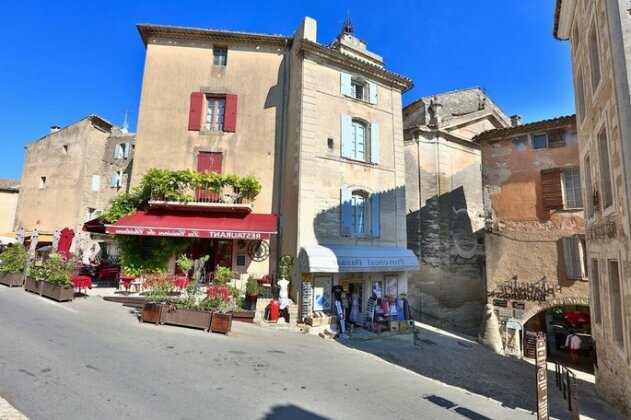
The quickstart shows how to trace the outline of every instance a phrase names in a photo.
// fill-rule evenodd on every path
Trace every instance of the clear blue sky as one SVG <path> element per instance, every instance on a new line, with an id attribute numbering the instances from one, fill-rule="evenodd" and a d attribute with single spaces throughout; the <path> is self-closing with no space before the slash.
<path id="1" fill-rule="evenodd" d="M 411 78 L 416 86 L 404 96 L 404 105 L 422 96 L 479 85 L 509 115 L 520 114 L 526 122 L 574 113 L 574 104 L 568 43 L 555 40 L 552 36 L 554 0 L 388 0 L 246 0 L 222 2 L 186 0 L 119 1 L 5 0 L 0 3 L 0 49 L 2 56 L 0 67 L 0 177 L 20 178 L 25 145 L 47 134 L 51 125 L 65 126 L 93 113 L 121 126 L 128 107 L 130 130 L 135 131 L 145 51 L 135 26 L 139 22 L 291 35 L 306 14 L 318 22 L 318 43 L 327 44 L 340 32 L 342 22 L 349 10 L 358 37 L 366 40 L 369 49 L 383 56 L 388 69 Z"/>

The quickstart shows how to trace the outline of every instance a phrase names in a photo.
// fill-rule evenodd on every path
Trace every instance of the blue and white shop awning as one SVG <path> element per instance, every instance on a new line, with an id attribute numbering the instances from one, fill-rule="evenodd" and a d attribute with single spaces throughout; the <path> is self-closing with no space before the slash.
<path id="1" fill-rule="evenodd" d="M 314 245 L 301 247 L 298 260 L 301 272 L 322 273 L 367 272 L 395 272 L 419 270 L 419 261 L 412 251 L 401 247 L 341 246 L 325 246 Z"/>

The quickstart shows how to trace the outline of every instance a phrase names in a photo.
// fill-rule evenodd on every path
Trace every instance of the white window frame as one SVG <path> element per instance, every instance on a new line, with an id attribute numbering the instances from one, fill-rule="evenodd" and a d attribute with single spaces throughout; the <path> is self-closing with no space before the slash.
<path id="1" fill-rule="evenodd" d="M 206 130 L 223 132 L 224 130 L 226 103 L 226 97 L 224 96 L 206 95 L 206 107 L 205 112 L 204 127 Z"/>
<path id="2" fill-rule="evenodd" d="M 369 204 L 370 196 L 366 191 L 360 190 L 353 190 L 351 198 L 352 216 L 353 223 L 352 226 L 352 236 L 364 237 L 367 236 L 370 231 L 368 224 L 369 219 L 369 210 L 370 206 Z"/>
<path id="3" fill-rule="evenodd" d="M 361 161 L 368 162 L 370 161 L 369 146 L 370 142 L 369 125 L 363 121 L 358 119 L 353 119 L 351 126 L 351 135 L 352 139 L 351 154 L 351 158 Z M 359 129 L 363 130 L 363 139 L 359 138 Z"/>
<path id="4" fill-rule="evenodd" d="M 356 99 L 368 102 L 370 97 L 369 92 L 369 87 L 368 83 L 361 79 L 352 77 L 351 80 L 351 96 Z M 361 87 L 362 92 L 358 95 L 357 87 Z"/>
<path id="5" fill-rule="evenodd" d="M 568 210 L 575 209 L 582 209 L 584 205 L 583 200 L 582 188 L 580 172 L 580 168 L 576 167 L 577 168 L 566 168 L 562 170 L 562 175 L 561 179 L 563 196 L 564 209 Z M 569 203 L 571 199 L 573 203 Z"/>

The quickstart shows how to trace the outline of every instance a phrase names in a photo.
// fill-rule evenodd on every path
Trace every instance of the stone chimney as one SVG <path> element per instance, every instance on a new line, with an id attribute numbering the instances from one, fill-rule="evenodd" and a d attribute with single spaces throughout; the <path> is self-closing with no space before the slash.
<path id="1" fill-rule="evenodd" d="M 430 118 L 428 125 L 428 127 L 433 128 L 439 128 L 442 122 L 442 110 L 443 106 L 438 102 L 435 96 L 430 102 L 428 107 L 428 111 Z"/>
<path id="2" fill-rule="evenodd" d="M 511 125 L 512 127 L 516 127 L 521 125 L 521 116 L 517 114 L 514 115 L 510 117 Z"/>
<path id="3" fill-rule="evenodd" d="M 60 129 L 60 127 L 56 125 L 54 125 L 50 127 L 50 133 L 54 133 L 59 131 Z"/>

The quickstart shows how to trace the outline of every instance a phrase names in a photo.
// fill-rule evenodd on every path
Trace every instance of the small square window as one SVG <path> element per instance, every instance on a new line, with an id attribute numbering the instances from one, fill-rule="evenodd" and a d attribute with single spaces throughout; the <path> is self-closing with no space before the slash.
<path id="1" fill-rule="evenodd" d="M 239 267 L 244 267 L 246 264 L 246 258 L 245 254 L 237 254 L 236 257 L 236 266 Z"/>
<path id="2" fill-rule="evenodd" d="M 327 147 L 329 151 L 332 151 L 334 146 L 334 139 L 330 137 L 327 140 Z"/>
<path id="3" fill-rule="evenodd" d="M 214 47 L 213 50 L 213 64 L 216 66 L 226 66 L 227 62 L 227 47 Z"/>
<path id="4" fill-rule="evenodd" d="M 40 176 L 39 188 L 42 189 L 46 188 L 47 181 L 47 177 L 43 176 L 41 178 Z"/>
<path id="5" fill-rule="evenodd" d="M 536 149 L 540 149 L 549 147 L 548 146 L 547 134 L 540 134 L 538 135 L 534 135 L 532 139 L 533 139 L 533 148 Z"/>
<path id="6" fill-rule="evenodd" d="M 367 89 L 366 84 L 361 81 L 354 79 L 351 82 L 351 92 L 353 97 L 357 99 L 363 100 L 367 100 Z"/>

